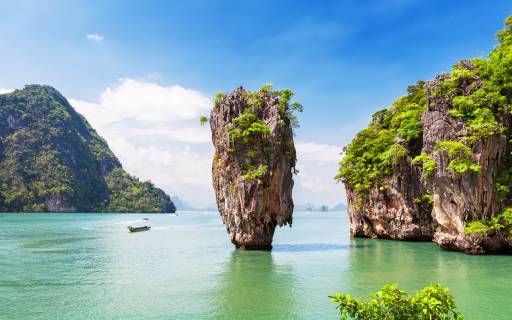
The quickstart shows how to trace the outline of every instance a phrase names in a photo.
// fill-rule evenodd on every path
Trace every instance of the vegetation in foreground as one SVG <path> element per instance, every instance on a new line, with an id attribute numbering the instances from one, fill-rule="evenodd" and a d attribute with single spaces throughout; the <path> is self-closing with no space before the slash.
<path id="1" fill-rule="evenodd" d="M 348 294 L 338 293 L 330 297 L 331 301 L 337 304 L 337 308 L 341 315 L 342 320 L 350 319 L 357 320 L 434 320 L 463 319 L 462 315 L 456 308 L 453 296 L 449 292 L 449 290 L 438 284 L 428 286 L 417 292 L 414 296 L 410 296 L 404 291 L 393 284 L 384 286 L 381 290 L 371 295 L 374 298 L 368 301 L 363 301 Z"/>

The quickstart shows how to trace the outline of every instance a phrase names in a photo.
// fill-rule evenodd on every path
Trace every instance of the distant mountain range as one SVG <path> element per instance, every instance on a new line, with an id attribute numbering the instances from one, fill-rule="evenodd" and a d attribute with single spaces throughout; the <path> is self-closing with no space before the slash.
<path id="1" fill-rule="evenodd" d="M 310 202 L 306 202 L 305 204 L 297 204 L 293 207 L 295 211 L 318 211 L 323 212 L 334 211 L 332 212 L 346 211 L 347 207 L 345 204 L 341 203 L 331 207 L 324 205 L 320 205 L 318 206 Z M 191 205 L 186 201 L 182 199 L 177 196 L 172 196 L 171 199 L 176 207 L 177 211 L 216 211 L 218 210 L 215 205 L 211 205 L 207 207 L 199 208 L 201 207 L 195 207 Z"/>
<path id="2" fill-rule="evenodd" d="M 182 199 L 177 196 L 172 196 L 171 199 L 175 206 L 177 211 L 217 211 L 217 209 L 215 205 L 211 205 L 207 207 L 195 207 L 189 204 L 189 203 Z"/>
<path id="3" fill-rule="evenodd" d="M 318 206 L 310 202 L 306 202 L 305 204 L 296 204 L 294 208 L 295 211 L 318 211 L 322 212 L 333 211 L 346 211 L 347 207 L 345 204 L 341 203 L 331 207 L 329 207 L 326 205 L 320 205 Z"/>
<path id="4" fill-rule="evenodd" d="M 340 203 L 334 206 L 329 209 L 331 211 L 346 211 L 347 209 L 347 205 L 343 203 Z"/>

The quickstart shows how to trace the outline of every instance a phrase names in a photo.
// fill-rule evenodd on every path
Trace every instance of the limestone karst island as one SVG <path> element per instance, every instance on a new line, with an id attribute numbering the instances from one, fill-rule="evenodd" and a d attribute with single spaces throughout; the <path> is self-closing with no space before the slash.
<path id="1" fill-rule="evenodd" d="M 279 320 L 314 319 L 369 320 L 512 319 L 512 251 L 512 2 L 495 0 L 483 1 L 275 1 L 251 2 L 219 1 L 7 1 L 1 4 L 0 147 L 0 319 L 118 319 Z"/>

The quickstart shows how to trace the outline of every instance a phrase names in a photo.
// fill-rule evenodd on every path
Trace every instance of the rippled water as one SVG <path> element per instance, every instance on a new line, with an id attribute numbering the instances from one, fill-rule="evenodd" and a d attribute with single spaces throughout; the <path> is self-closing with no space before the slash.
<path id="1" fill-rule="evenodd" d="M 246 252 L 233 250 L 217 214 L 182 213 L 178 216 L 128 214 L 0 214 L 0 319 L 337 319 L 336 310 L 326 296 L 340 290 L 363 296 L 380 288 L 384 283 L 397 282 L 406 290 L 415 290 L 434 282 L 440 282 L 450 288 L 466 319 L 512 319 L 512 256 L 472 256 L 439 250 L 433 243 L 415 243 L 360 239 L 352 240 L 348 238 L 348 222 L 343 213 L 295 213 L 294 227 L 276 230 L 273 252 Z M 153 227 L 151 231 L 132 234 L 127 232 L 126 225 L 145 216 L 149 217 Z"/>

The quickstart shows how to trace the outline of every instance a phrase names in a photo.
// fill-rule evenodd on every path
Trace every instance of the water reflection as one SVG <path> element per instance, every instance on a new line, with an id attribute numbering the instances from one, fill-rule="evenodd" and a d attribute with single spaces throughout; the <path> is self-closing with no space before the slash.
<path id="1" fill-rule="evenodd" d="M 454 297 L 456 302 L 466 319 L 485 319 L 490 313 L 494 315 L 493 319 L 509 319 L 509 313 L 497 315 L 496 306 L 509 309 L 512 301 L 508 292 L 510 258 L 505 256 L 472 256 L 461 253 L 441 250 L 433 243 L 425 243 L 362 239 L 353 239 L 352 242 L 363 246 L 358 249 L 351 249 L 349 256 L 349 266 L 344 275 L 345 280 L 340 290 L 362 296 L 380 289 L 385 283 L 396 283 L 411 293 L 433 283 L 440 283 L 449 288 Z"/>
<path id="2" fill-rule="evenodd" d="M 344 244 L 322 243 L 302 243 L 298 244 L 277 244 L 273 246 L 273 252 L 308 252 L 317 251 L 338 250 L 348 250 L 352 248 L 358 248 L 367 246 L 369 245 L 357 244 Z"/>
<path id="3" fill-rule="evenodd" d="M 214 294 L 213 302 L 216 306 L 215 313 L 211 319 L 295 319 L 300 316 L 296 313 L 299 308 L 296 307 L 304 293 L 299 294 L 294 290 L 295 280 L 295 272 L 291 266 L 284 264 L 279 264 L 275 262 L 271 252 L 234 250 L 230 258 L 224 265 L 220 277 L 219 285 Z"/>

